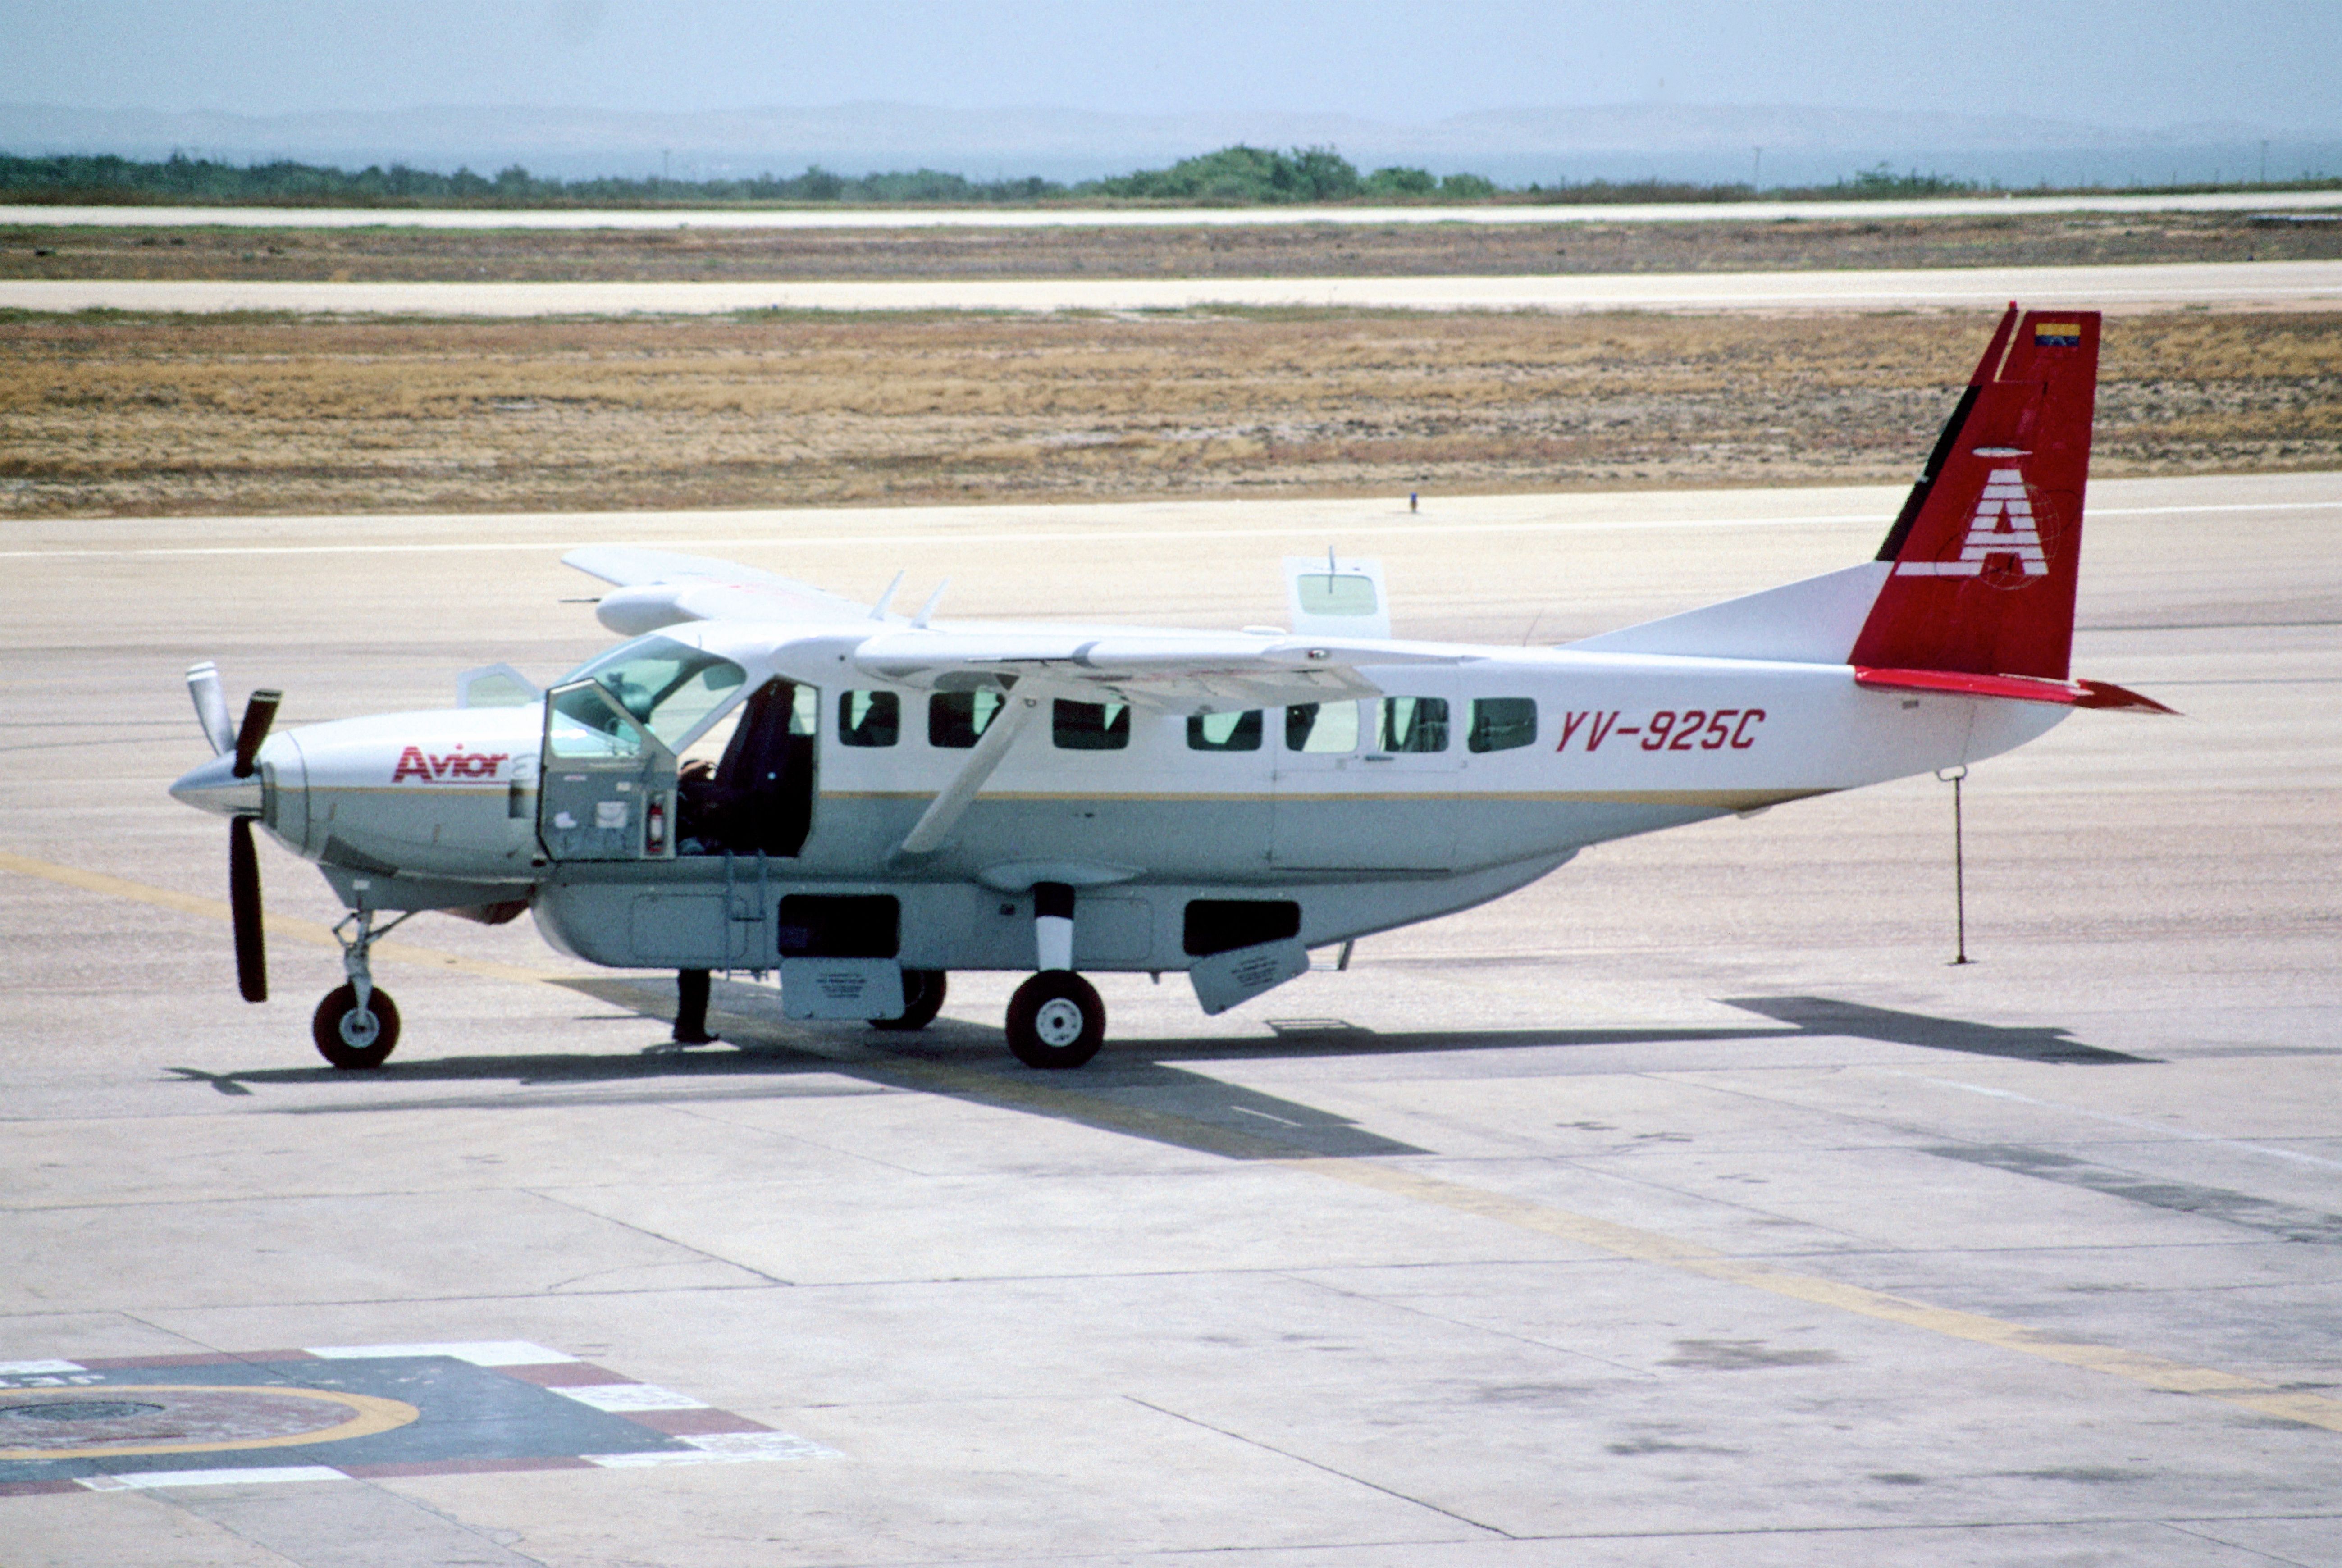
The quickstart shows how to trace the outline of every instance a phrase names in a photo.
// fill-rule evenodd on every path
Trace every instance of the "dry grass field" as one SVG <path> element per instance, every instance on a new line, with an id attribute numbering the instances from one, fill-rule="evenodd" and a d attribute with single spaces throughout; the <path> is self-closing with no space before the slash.
<path id="1" fill-rule="evenodd" d="M 0 516 L 750 506 L 814 504 L 1660 487 L 1899 479 L 1915 469 L 1988 331 L 1988 317 L 1961 313 L 1755 316 L 1199 312 L 1136 317 L 846 316 L 505 321 L 21 315 L 0 319 Z M 2185 313 L 2112 318 L 2107 327 L 2097 472 L 2111 475 L 2342 467 L 2342 315 Z"/>
<path id="2" fill-rule="evenodd" d="M 2342 258 L 2342 225 L 2325 214 L 2072 214 L 1945 219 L 1899 217 L 1884 203 L 1877 217 L 1847 221 L 1397 225 L 1383 226 L 1308 224 L 1226 227 L 972 229 L 436 230 L 395 226 L 325 230 L 11 225 L 0 228 L 0 278 L 359 281 L 590 281 L 1493 275 L 2289 260 Z"/>

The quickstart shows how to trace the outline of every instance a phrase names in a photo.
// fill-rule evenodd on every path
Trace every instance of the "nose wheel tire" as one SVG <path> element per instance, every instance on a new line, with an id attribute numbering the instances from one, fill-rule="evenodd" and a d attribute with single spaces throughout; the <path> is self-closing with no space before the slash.
<path id="1" fill-rule="evenodd" d="M 1036 1069 L 1062 1069 L 1080 1066 L 1096 1054 L 1103 1042 L 1106 1020 L 1104 1005 L 1096 990 L 1079 975 L 1066 971 L 1049 971 L 1034 975 L 1016 989 L 1007 1009 L 1006 1030 L 1010 1049 L 1019 1061 Z"/>
<path id="2" fill-rule="evenodd" d="M 884 1031 L 916 1031 L 924 1028 L 937 1016 L 946 998 L 947 973 L 941 970 L 906 970 L 902 974 L 906 1011 L 895 1018 L 871 1020 L 872 1027 Z"/>
<path id="3" fill-rule="evenodd" d="M 367 1011 L 359 1011 L 355 985 L 346 984 L 325 996 L 313 1016 L 313 1038 L 321 1054 L 335 1068 L 355 1070 L 377 1068 L 391 1055 L 399 1036 L 400 1020 L 395 1003 L 384 989 L 374 987 Z"/>

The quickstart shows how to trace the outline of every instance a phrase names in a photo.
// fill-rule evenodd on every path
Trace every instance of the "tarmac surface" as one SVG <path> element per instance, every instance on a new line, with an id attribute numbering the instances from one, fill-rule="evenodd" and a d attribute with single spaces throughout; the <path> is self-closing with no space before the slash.
<path id="1" fill-rule="evenodd" d="M 2342 189 L 2257 192 L 2017 194 L 1884 201 L 1759 201 L 1706 203 L 1098 208 L 887 207 L 583 209 L 441 209 L 217 206 L 0 205 L 0 225 L 302 228 L 400 227 L 535 229 L 1049 227 L 1276 226 L 1306 224 L 1364 225 L 1443 224 L 1657 223 L 1998 216 L 2068 213 L 2323 212 L 2342 206 Z"/>
<path id="2" fill-rule="evenodd" d="M 1277 556 L 1334 546 L 1386 561 L 1401 634 L 1552 643 L 1867 557 L 1900 496 L 1879 489 L 1326 502 L 617 515 L 56 521 L 12 524 L 0 544 L 11 676 L 0 813 L 0 1559 L 25 1564 L 1248 1563 L 1357 1568 L 1584 1563 L 2342 1563 L 2342 474 L 2113 482 L 2093 486 L 2075 668 L 2171 703 L 2176 720 L 2084 713 L 1966 783 L 1968 966 L 1952 956 L 1950 789 L 1923 778 L 1602 847 L 1508 901 L 1361 944 L 1355 960 L 1206 1021 L 1179 977 L 1107 976 L 1108 1049 L 1080 1073 L 1036 1075 L 1007 1058 L 997 1028 L 1013 975 L 957 975 L 944 1019 L 917 1037 L 781 1023 L 769 989 L 718 982 L 716 1048 L 666 1049 L 670 977 L 588 972 L 511 927 L 421 916 L 376 952 L 406 1035 L 381 1074 L 335 1074 L 309 1050 L 308 1010 L 341 976 L 321 925 L 339 913 L 314 872 L 265 847 L 275 1002 L 235 999 L 220 825 L 163 794 L 205 752 L 180 676 L 215 656 L 232 691 L 284 686 L 283 725 L 445 701 L 456 671 L 503 658 L 544 679 L 606 643 L 560 549 L 622 540 L 723 554 L 868 597 L 906 564 L 906 603 L 949 575 L 946 615 L 1055 612 L 1225 627 L 1278 615 Z"/>
<path id="3" fill-rule="evenodd" d="M 1866 310 L 1993 306 L 2018 297 L 2034 305 L 2072 305 L 2116 311 L 2187 306 L 2342 309 L 2342 260 L 1836 271 L 1474 276 L 743 282 L 251 282 L 77 279 L 0 281 L 0 310 L 185 312 L 260 311 L 498 316 L 723 314 L 758 310 L 881 311 L 980 310 L 1016 312 L 1174 310 L 1212 306 L 1437 310 Z"/>

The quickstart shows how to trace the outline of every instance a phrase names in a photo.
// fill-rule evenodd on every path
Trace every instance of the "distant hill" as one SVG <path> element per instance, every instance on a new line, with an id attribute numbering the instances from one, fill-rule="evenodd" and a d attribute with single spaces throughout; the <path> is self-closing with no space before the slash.
<path id="1" fill-rule="evenodd" d="M 591 110 L 438 106 L 388 112 L 255 116 L 0 105 L 0 150 L 19 155 L 105 152 L 151 159 L 178 151 L 235 163 L 285 158 L 351 167 L 401 162 L 424 167 L 490 171 L 515 164 L 555 176 L 667 175 L 698 180 L 798 172 L 812 165 L 846 174 L 931 167 L 985 180 L 1035 175 L 1070 181 L 1129 172 L 1236 143 L 1271 147 L 1334 146 L 1363 170 L 1394 164 L 1482 174 L 1506 185 L 1595 179 L 1742 181 L 1759 170 L 1764 184 L 1824 184 L 1879 164 L 2008 185 L 2200 181 L 2256 175 L 2266 137 L 2271 177 L 2342 173 L 2342 132 L 2229 124 L 2121 129 L 2034 118 L 1772 105 L 1626 105 L 1497 109 L 1416 125 L 1334 115 L 1127 115 L 1043 107 L 952 110 L 889 104 L 664 115 Z"/>

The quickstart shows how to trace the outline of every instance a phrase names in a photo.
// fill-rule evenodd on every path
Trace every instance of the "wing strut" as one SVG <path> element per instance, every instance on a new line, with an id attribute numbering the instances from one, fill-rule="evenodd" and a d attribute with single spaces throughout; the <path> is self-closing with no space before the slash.
<path id="1" fill-rule="evenodd" d="M 955 777 L 939 792 L 889 859 L 896 862 L 932 854 L 941 844 L 1012 746 L 1016 735 L 1053 694 L 1023 680 L 1009 694 Z"/>

